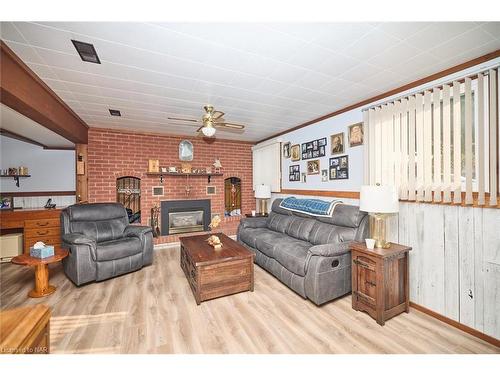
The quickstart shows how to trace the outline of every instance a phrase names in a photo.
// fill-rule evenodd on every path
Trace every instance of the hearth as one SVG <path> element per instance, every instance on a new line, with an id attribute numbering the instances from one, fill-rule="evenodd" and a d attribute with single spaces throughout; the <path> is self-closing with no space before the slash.
<path id="1" fill-rule="evenodd" d="M 205 231 L 208 231 L 211 218 L 211 204 L 210 200 L 174 200 L 170 201 L 161 201 L 161 235 L 168 235 L 186 233 Z"/>

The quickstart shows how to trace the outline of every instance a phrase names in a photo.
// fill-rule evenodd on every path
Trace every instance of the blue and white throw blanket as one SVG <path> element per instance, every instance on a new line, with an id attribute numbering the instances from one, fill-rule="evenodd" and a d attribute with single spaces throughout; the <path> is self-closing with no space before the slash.
<path id="1" fill-rule="evenodd" d="M 317 216 L 327 217 L 331 217 L 334 209 L 337 204 L 342 203 L 342 200 L 325 201 L 317 199 L 300 199 L 293 197 L 284 198 L 280 204 L 280 208 L 287 209 L 296 212 Z"/>

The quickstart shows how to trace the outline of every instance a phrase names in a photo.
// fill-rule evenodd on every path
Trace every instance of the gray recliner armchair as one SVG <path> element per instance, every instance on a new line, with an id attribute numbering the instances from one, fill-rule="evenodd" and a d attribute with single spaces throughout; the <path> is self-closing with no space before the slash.
<path id="1" fill-rule="evenodd" d="M 153 253 L 153 239 L 151 226 L 143 226 L 129 225 L 127 212 L 122 204 L 116 203 L 94 203 L 96 204 L 72 205 L 63 210 L 61 214 L 61 224 L 62 246 L 69 249 L 70 255 L 63 260 L 64 273 L 78 286 L 89 282 L 103 280 L 137 270 L 152 263 Z"/>

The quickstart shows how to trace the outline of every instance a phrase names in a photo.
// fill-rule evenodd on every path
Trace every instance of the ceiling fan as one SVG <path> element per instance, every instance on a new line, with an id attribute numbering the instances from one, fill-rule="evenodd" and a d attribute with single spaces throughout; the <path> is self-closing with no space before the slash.
<path id="1" fill-rule="evenodd" d="M 212 105 L 205 105 L 204 107 L 205 113 L 200 120 L 184 118 L 167 117 L 171 120 L 184 121 L 189 122 L 202 123 L 202 126 L 197 129 L 198 134 L 201 131 L 202 134 L 207 137 L 212 137 L 216 133 L 216 129 L 225 130 L 242 130 L 246 127 L 240 124 L 230 123 L 226 122 L 223 117 L 225 113 L 220 111 L 215 110 Z"/>

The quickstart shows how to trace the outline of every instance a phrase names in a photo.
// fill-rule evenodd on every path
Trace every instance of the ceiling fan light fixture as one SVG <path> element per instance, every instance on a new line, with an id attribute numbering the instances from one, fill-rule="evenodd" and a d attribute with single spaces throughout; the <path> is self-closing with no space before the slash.
<path id="1" fill-rule="evenodd" d="M 206 126 L 201 129 L 201 130 L 204 136 L 208 137 L 212 137 L 215 134 L 216 130 L 214 127 L 210 126 Z"/>

